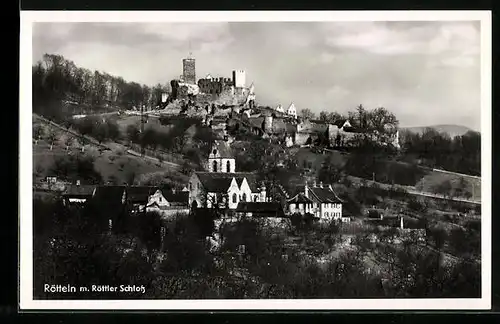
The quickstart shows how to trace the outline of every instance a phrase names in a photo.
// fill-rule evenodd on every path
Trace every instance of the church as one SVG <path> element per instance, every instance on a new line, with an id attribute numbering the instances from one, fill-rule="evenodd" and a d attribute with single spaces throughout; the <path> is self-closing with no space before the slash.
<path id="1" fill-rule="evenodd" d="M 190 178 L 188 186 L 189 196 L 189 203 L 192 208 L 213 208 L 217 206 L 224 209 L 236 209 L 240 202 L 267 202 L 265 185 L 258 183 L 256 174 L 248 172 L 236 172 L 236 163 L 235 158 L 228 143 L 224 141 L 215 142 L 209 155 L 205 172 L 194 172 Z"/>

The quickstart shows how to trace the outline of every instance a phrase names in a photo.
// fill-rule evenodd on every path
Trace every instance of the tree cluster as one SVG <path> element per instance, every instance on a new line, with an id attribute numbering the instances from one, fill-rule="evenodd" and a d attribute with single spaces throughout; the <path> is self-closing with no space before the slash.
<path id="1" fill-rule="evenodd" d="M 66 155 L 56 158 L 50 170 L 53 175 L 61 179 L 75 183 L 77 179 L 85 182 L 97 184 L 102 181 L 102 176 L 95 168 L 94 163 L 95 159 L 90 156 L 85 156 Z"/>
<path id="2" fill-rule="evenodd" d="M 479 176 L 481 173 L 481 133 L 470 131 L 463 135 L 452 138 L 448 135 L 444 133 L 440 133 L 434 129 L 428 128 L 421 133 L 416 133 L 406 132 L 402 134 L 403 142 L 402 146 L 404 155 L 418 159 L 422 165 L 432 168 L 438 168 L 460 173 L 475 175 Z"/>
<path id="3" fill-rule="evenodd" d="M 86 117 L 81 119 L 72 121 L 66 127 L 68 128 L 72 124 L 80 134 L 90 136 L 96 139 L 100 143 L 104 142 L 108 140 L 113 141 L 117 141 L 121 136 L 120 130 L 118 124 L 113 120 L 108 118 L 103 120 L 96 117 Z"/>
<path id="4" fill-rule="evenodd" d="M 159 84 L 152 87 L 134 82 L 127 82 L 123 78 L 114 76 L 104 72 L 90 70 L 76 66 L 73 62 L 60 55 L 50 54 L 45 54 L 42 60 L 38 61 L 32 68 L 33 97 L 34 111 L 53 116 L 62 114 L 57 105 L 50 104 L 56 101 L 65 100 L 94 107 L 116 107 L 128 109 L 141 106 L 154 107 L 161 103 L 161 94 L 167 91 L 167 86 Z"/>

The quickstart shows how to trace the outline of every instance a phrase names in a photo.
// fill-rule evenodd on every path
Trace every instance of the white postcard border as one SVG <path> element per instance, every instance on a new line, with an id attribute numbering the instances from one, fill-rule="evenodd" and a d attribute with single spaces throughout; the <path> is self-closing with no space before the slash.
<path id="1" fill-rule="evenodd" d="M 20 28 L 20 130 L 19 184 L 20 282 L 19 288 L 20 310 L 206 310 L 353 310 L 357 309 L 374 310 L 474 310 L 491 308 L 491 160 L 492 153 L 491 140 L 491 81 L 492 44 L 491 31 L 491 11 L 294 11 L 158 11 L 21 11 Z M 481 298 L 473 299 L 333 299 L 293 300 L 33 300 L 33 294 L 32 181 L 32 97 L 31 76 L 32 54 L 32 23 L 37 22 L 206 22 L 229 21 L 377 21 L 470 21 L 481 20 L 481 142 L 482 216 L 481 249 L 482 255 Z"/>

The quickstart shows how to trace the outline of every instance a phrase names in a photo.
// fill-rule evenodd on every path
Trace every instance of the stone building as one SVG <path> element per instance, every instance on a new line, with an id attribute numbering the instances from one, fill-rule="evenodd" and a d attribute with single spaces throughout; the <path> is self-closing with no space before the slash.
<path id="1" fill-rule="evenodd" d="M 236 168 L 235 159 L 228 144 L 224 142 L 217 142 L 213 146 L 207 162 L 207 168 L 208 172 L 194 172 L 191 177 L 188 184 L 189 196 L 189 203 L 192 208 L 213 208 L 216 206 L 223 208 L 236 209 L 239 202 L 255 202 L 266 201 L 267 199 L 265 186 L 259 186 L 256 178 L 256 174 L 248 172 L 236 172 Z"/>
<path id="2" fill-rule="evenodd" d="M 192 84 L 196 84 L 196 74 L 195 63 L 195 59 L 191 58 L 187 58 L 183 59 L 183 80 L 185 83 Z"/>

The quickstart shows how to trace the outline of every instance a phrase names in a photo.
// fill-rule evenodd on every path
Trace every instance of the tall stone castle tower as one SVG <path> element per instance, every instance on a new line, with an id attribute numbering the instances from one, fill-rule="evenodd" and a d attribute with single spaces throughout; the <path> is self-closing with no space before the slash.
<path id="1" fill-rule="evenodd" d="M 185 83 L 194 84 L 196 84 L 196 82 L 195 59 L 193 58 L 187 58 L 183 59 L 183 79 Z"/>

